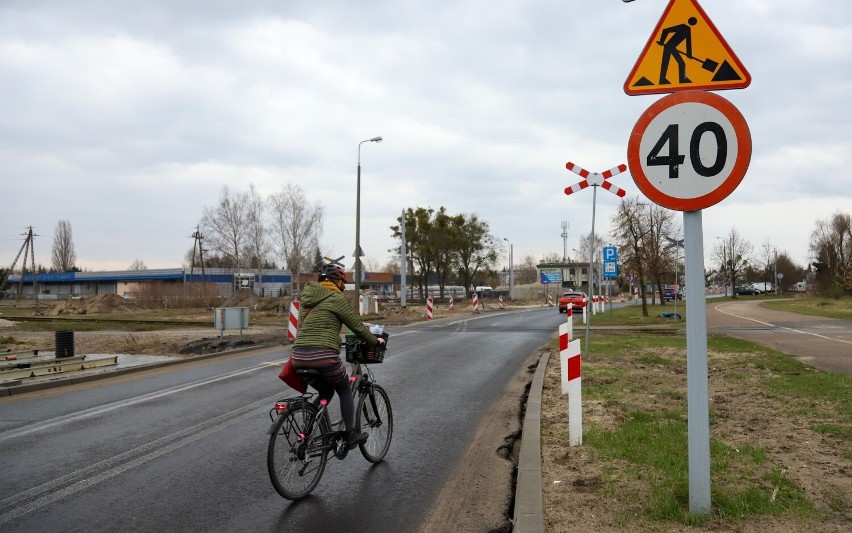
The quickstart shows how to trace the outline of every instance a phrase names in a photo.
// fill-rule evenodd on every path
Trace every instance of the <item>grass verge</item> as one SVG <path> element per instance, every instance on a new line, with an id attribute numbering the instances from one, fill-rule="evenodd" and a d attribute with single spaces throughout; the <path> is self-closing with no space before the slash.
<path id="1" fill-rule="evenodd" d="M 702 518 L 689 513 L 689 492 L 685 372 L 685 336 L 653 332 L 597 332 L 592 338 L 589 357 L 583 361 L 583 409 L 601 413 L 605 420 L 586 424 L 583 451 L 605 466 L 601 469 L 603 495 L 617 511 L 614 523 L 638 525 L 633 518 L 641 517 L 640 529 L 665 530 L 673 523 L 689 526 L 732 528 L 739 521 L 779 520 L 804 527 L 833 518 L 841 521 L 852 504 L 849 491 L 832 491 L 830 483 L 819 489 L 830 495 L 821 499 L 789 473 L 789 464 L 805 460 L 793 457 L 794 444 L 784 440 L 800 426 L 827 443 L 829 458 L 823 460 L 839 466 L 841 473 L 850 467 L 850 434 L 852 430 L 852 377 L 817 371 L 779 352 L 726 336 L 710 336 L 708 342 L 711 388 L 710 392 L 712 513 Z M 543 437 L 551 431 L 550 422 L 543 422 Z M 794 430 L 776 422 L 780 415 Z M 558 354 L 558 345 L 552 344 L 551 350 Z"/>
<path id="2" fill-rule="evenodd" d="M 852 297 L 831 298 L 811 297 L 797 297 L 793 299 L 772 300 L 762 303 L 763 306 L 775 310 L 793 312 L 809 315 L 848 320 L 852 320 Z"/>

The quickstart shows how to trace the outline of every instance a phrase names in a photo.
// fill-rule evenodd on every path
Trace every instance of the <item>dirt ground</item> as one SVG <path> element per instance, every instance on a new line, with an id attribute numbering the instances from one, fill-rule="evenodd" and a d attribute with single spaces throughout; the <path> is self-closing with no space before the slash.
<path id="1" fill-rule="evenodd" d="M 713 353 L 709 354 L 710 375 L 711 440 L 718 439 L 735 448 L 746 446 L 760 447 L 768 451 L 767 469 L 777 467 L 802 490 L 824 519 L 806 523 L 796 517 L 766 516 L 736 520 L 715 519 L 696 527 L 650 520 L 644 516 L 641 495 L 648 493 L 648 485 L 635 472 L 635 467 L 597 458 L 593 450 L 583 446 L 568 447 L 567 398 L 561 395 L 559 356 L 550 356 L 542 398 L 542 464 L 545 530 L 549 532 L 626 531 L 690 531 L 789 532 L 794 531 L 847 532 L 852 530 L 852 464 L 849 459 L 850 439 L 812 431 L 810 427 L 817 422 L 791 412 L 791 408 L 761 392 L 757 382 L 768 377 L 767 372 L 741 364 L 742 354 Z M 587 363 L 602 375 L 609 370 L 629 370 L 632 405 L 605 405 L 600 401 L 583 401 L 583 430 L 591 427 L 613 429 L 633 411 L 655 412 L 662 408 L 686 410 L 686 366 L 641 364 L 634 361 L 637 355 Z M 684 355 L 668 349 L 656 351 L 666 357 L 684 359 Z M 583 373 L 583 388 L 595 387 L 596 380 Z M 777 488 L 767 482 L 761 489 L 771 495 Z"/>

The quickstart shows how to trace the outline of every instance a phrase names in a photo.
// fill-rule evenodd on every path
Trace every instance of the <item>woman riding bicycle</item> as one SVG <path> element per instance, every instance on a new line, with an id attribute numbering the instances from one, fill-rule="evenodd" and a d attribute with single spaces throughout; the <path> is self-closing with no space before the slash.
<path id="1" fill-rule="evenodd" d="M 336 391 L 340 400 L 340 408 L 346 431 L 347 443 L 351 449 L 367 440 L 368 434 L 355 428 L 355 410 L 347 373 L 339 354 L 341 345 L 340 332 L 343 323 L 359 337 L 372 346 L 385 341 L 371 334 L 342 293 L 345 279 L 343 267 L 335 261 L 325 260 L 319 267 L 319 283 L 307 282 L 300 298 L 302 309 L 301 324 L 290 356 L 295 369 L 314 369 L 320 371 L 320 378 L 311 384 L 319 392 L 320 398 L 330 401 Z"/>

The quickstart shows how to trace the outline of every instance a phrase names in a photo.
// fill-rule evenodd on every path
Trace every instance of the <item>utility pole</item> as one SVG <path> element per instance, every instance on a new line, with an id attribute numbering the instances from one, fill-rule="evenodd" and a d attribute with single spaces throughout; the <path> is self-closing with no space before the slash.
<path id="1" fill-rule="evenodd" d="M 401 274 L 400 299 L 400 305 L 405 310 L 407 302 L 406 300 L 407 294 L 407 264 L 406 239 L 406 224 L 405 209 L 403 209 L 401 216 L 401 237 L 400 270 Z"/>
<path id="2" fill-rule="evenodd" d="M 774 274 L 773 283 L 775 287 L 775 294 L 778 295 L 779 293 L 779 286 L 780 284 L 778 279 L 777 264 L 777 248 L 773 248 L 774 258 Z"/>
<path id="3" fill-rule="evenodd" d="M 39 236 L 34 234 L 32 226 L 29 226 L 27 233 L 23 234 L 25 239 L 23 244 L 11 265 L 6 276 L 0 286 L 0 294 L 4 290 L 7 285 L 8 280 L 14 269 L 18 260 L 23 253 L 23 260 L 20 279 L 17 294 L 17 300 L 20 300 L 23 289 L 24 278 L 26 273 L 27 256 L 29 253 L 31 266 L 31 271 L 33 279 L 33 288 L 34 300 L 38 300 L 38 294 L 36 274 L 36 268 L 34 258 L 34 236 Z"/>
<path id="4" fill-rule="evenodd" d="M 569 224 L 567 220 L 561 222 L 562 227 L 562 231 L 561 236 L 563 240 L 563 263 L 567 262 L 567 246 L 568 232 Z"/>
<path id="5" fill-rule="evenodd" d="M 192 252 L 190 272 L 190 282 L 192 282 L 192 277 L 194 273 L 196 250 L 197 250 L 200 258 L 200 262 L 202 278 L 202 281 L 205 275 L 205 270 L 203 256 L 203 235 L 201 234 L 198 226 L 196 226 L 196 230 L 190 237 L 194 238 L 193 252 Z"/>

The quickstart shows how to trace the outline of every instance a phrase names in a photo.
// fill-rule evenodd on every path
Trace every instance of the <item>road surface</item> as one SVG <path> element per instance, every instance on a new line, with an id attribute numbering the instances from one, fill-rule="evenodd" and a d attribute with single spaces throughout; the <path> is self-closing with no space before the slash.
<path id="1" fill-rule="evenodd" d="M 709 300 L 707 309 L 708 333 L 721 333 L 751 341 L 786 353 L 809 365 L 821 370 L 847 374 L 852 374 L 852 321 L 813 316 L 768 309 L 760 306 L 760 301 L 743 299 L 738 301 L 719 301 Z"/>
<path id="2" fill-rule="evenodd" d="M 0 445 L 4 455 L 0 471 L 0 531 L 415 531 L 424 525 L 442 488 L 459 468 L 483 421 L 502 400 L 506 385 L 524 371 L 530 353 L 553 337 L 564 318 L 552 308 L 472 316 L 388 330 L 391 334 L 386 362 L 371 367 L 390 396 L 394 414 L 394 437 L 385 462 L 372 466 L 355 451 L 343 462 L 331 459 L 321 483 L 309 498 L 295 504 L 283 499 L 272 489 L 266 470 L 268 411 L 276 399 L 290 395 L 276 376 L 289 350 L 282 347 L 233 355 L 88 383 L 0 399 Z M 481 448 L 481 453 L 492 457 L 502 440 Z M 509 484 L 511 464 L 507 462 L 505 484 Z"/>

